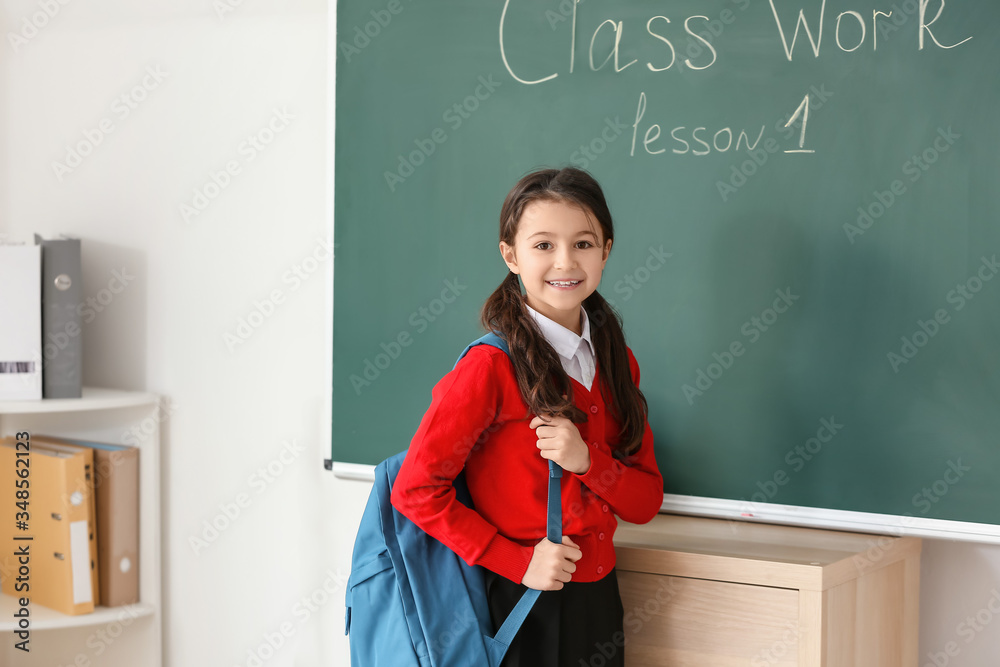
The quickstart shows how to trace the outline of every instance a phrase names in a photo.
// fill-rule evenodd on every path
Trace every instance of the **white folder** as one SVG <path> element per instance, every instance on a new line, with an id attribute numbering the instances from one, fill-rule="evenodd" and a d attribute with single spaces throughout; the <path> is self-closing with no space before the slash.
<path id="1" fill-rule="evenodd" d="M 36 245 L 0 245 L 0 400 L 25 400 L 42 399 L 41 337 L 41 247 Z"/>

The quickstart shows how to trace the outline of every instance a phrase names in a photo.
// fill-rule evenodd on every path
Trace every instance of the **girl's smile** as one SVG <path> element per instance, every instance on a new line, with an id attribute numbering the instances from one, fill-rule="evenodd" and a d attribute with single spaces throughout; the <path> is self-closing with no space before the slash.
<path id="1" fill-rule="evenodd" d="M 571 290 L 575 288 L 581 284 L 581 281 L 546 281 L 549 285 L 562 290 Z"/>

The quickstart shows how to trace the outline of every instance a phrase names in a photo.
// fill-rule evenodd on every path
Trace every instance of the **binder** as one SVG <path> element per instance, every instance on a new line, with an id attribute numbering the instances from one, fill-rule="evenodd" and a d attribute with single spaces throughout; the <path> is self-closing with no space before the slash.
<path id="1" fill-rule="evenodd" d="M 41 272 L 42 344 L 41 348 L 43 393 L 44 398 L 80 398 L 82 394 L 82 348 L 81 308 L 84 298 L 82 283 L 81 248 L 80 239 L 63 237 L 59 239 L 45 240 L 35 233 L 35 244 L 41 247 Z"/>
<path id="2" fill-rule="evenodd" d="M 48 607 L 69 615 L 85 614 L 94 611 L 96 591 L 96 563 L 92 555 L 90 536 L 94 531 L 90 508 L 90 491 L 86 478 L 85 452 L 48 451 L 35 445 L 32 439 L 30 462 L 30 532 L 35 539 L 30 543 L 31 554 L 30 591 L 15 593 L 20 597 L 28 597 L 32 603 Z M 15 595 L 13 577 L 5 576 L 1 585 L 4 594 Z M 12 450 L 17 446 L 14 438 L 8 437 L 0 441 L 0 449 Z"/>
<path id="3" fill-rule="evenodd" d="M 99 592 L 99 557 L 97 543 L 97 536 L 99 528 L 96 506 L 96 494 L 94 489 L 95 473 L 93 450 L 86 448 L 72 448 L 48 442 L 34 435 L 31 438 L 32 452 L 41 451 L 73 457 L 83 457 L 83 470 L 82 475 L 76 466 L 71 472 L 70 488 L 80 491 L 86 489 L 83 493 L 84 502 L 88 508 L 87 548 L 91 562 L 90 572 L 94 603 L 95 607 L 101 603 Z M 68 500 L 63 498 L 64 503 Z"/>
<path id="4" fill-rule="evenodd" d="M 35 434 L 32 441 L 47 446 L 91 449 L 94 457 L 94 494 L 96 498 L 97 552 L 99 595 L 100 605 L 110 607 L 139 603 L 139 449 L 135 447 Z"/>
<path id="5" fill-rule="evenodd" d="M 41 249 L 37 246 L 0 244 L 0 325 L 0 400 L 29 400 L 42 398 L 41 338 Z"/>

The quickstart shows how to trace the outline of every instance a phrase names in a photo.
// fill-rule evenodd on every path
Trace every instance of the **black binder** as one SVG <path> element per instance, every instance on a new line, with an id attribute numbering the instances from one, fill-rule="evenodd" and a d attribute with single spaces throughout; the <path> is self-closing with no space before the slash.
<path id="1" fill-rule="evenodd" d="M 35 243 L 42 247 L 42 374 L 44 398 L 80 398 L 82 390 L 82 335 L 80 306 L 84 299 L 82 283 L 81 246 L 79 239 L 63 237 L 59 239 L 45 240 L 35 233 Z"/>

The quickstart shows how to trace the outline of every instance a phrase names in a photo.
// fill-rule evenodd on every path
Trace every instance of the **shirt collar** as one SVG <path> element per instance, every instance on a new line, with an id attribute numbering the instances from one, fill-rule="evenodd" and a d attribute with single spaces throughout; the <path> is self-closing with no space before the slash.
<path id="1" fill-rule="evenodd" d="M 582 321 L 582 334 L 578 336 L 572 331 L 538 312 L 525 302 L 525 306 L 546 339 L 559 355 L 571 360 L 585 340 L 589 350 L 593 357 L 593 349 L 588 315 L 584 307 L 580 306 Z"/>

